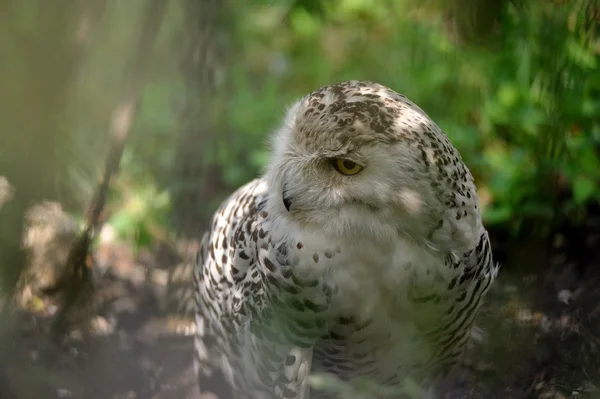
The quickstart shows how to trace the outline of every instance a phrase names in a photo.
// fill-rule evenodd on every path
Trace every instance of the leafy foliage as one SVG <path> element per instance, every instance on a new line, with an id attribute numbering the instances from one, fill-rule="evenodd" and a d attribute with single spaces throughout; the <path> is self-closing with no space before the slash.
<path id="1" fill-rule="evenodd" d="M 210 179 L 198 179 L 198 185 L 212 184 L 211 197 L 189 206 L 202 207 L 206 219 L 231 190 L 259 174 L 267 162 L 269 134 L 276 128 L 288 105 L 309 91 L 326 84 L 347 79 L 369 79 L 390 86 L 418 103 L 448 134 L 475 175 L 486 223 L 518 233 L 525 226 L 541 226 L 543 232 L 564 218 L 584 217 L 587 204 L 599 200 L 600 78 L 598 67 L 600 42 L 596 33 L 600 8 L 596 0 L 498 2 L 498 7 L 482 10 L 483 1 L 457 2 L 452 0 L 421 2 L 414 0 L 372 2 L 364 0 L 279 0 L 235 3 L 231 25 L 225 28 L 234 38 L 228 65 L 219 75 L 224 80 L 210 104 L 215 132 L 209 144 L 191 143 L 208 172 L 218 174 Z M 166 220 L 169 212 L 187 212 L 183 209 L 169 209 L 168 199 L 144 189 L 150 183 L 163 188 L 179 178 L 172 175 L 178 129 L 183 125 L 186 82 L 180 64 L 182 9 L 175 3 L 170 8 L 157 56 L 122 169 L 123 181 L 133 185 L 149 203 L 161 203 L 144 207 L 150 212 L 165 213 L 157 219 Z M 136 5 L 114 7 L 107 18 L 121 34 L 108 34 L 98 46 L 103 54 L 128 51 L 117 39 L 129 30 L 124 14 L 132 13 Z M 92 57 L 91 75 L 110 76 L 99 53 Z M 495 25 L 482 32 L 486 23 Z"/>
<path id="2" fill-rule="evenodd" d="M 538 221 L 544 226 L 584 210 L 586 203 L 600 199 L 598 157 L 598 123 L 599 105 L 598 40 L 595 33 L 599 5 L 594 2 L 575 1 L 560 5 L 544 2 L 525 2 L 518 7 L 507 2 L 501 12 L 501 31 L 489 48 L 470 46 L 452 39 L 439 7 L 420 7 L 412 1 L 374 3 L 360 0 L 323 2 L 318 9 L 302 3 L 254 6 L 238 28 L 244 43 L 243 60 L 231 73 L 236 82 L 229 114 L 231 124 L 239 134 L 234 148 L 241 148 L 245 158 L 259 159 L 245 173 L 235 173 L 229 183 L 239 184 L 256 173 L 264 158 L 262 139 L 282 113 L 281 105 L 319 85 L 346 79 L 368 79 L 378 81 L 406 94 L 424 108 L 448 134 L 476 175 L 488 223 L 502 225 L 517 232 L 524 221 Z M 562 195 L 565 191 L 573 193 L 565 200 Z"/>

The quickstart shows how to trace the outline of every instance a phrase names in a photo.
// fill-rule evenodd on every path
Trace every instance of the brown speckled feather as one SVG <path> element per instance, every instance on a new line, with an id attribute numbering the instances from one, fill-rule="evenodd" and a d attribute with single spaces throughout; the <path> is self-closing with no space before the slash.
<path id="1" fill-rule="evenodd" d="M 198 338 L 195 345 L 201 373 L 208 366 L 220 369 L 233 388 L 235 398 L 323 398 L 335 395 L 308 388 L 308 373 L 326 373 L 351 383 L 364 377 L 382 389 L 363 391 L 364 397 L 384 397 L 398 388 L 406 376 L 422 382 L 434 379 L 454 366 L 464 349 L 481 300 L 497 274 L 487 234 L 482 225 L 473 178 L 445 134 L 413 102 L 385 87 L 371 82 L 350 81 L 320 88 L 292 106 L 282 128 L 275 135 L 272 159 L 266 174 L 237 190 L 216 212 L 209 232 L 204 236 L 195 271 Z M 331 166 L 336 159 L 349 159 L 364 169 L 354 176 L 344 175 Z M 358 384 L 351 389 L 360 395 Z"/>

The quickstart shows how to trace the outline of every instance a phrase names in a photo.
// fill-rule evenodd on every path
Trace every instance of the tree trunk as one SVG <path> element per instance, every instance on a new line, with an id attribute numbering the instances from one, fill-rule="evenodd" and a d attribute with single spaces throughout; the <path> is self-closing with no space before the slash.
<path id="1" fill-rule="evenodd" d="M 15 190 L 13 200 L 6 204 L 0 213 L 0 236 L 1 290 L 8 294 L 13 290 L 24 263 L 24 255 L 20 248 L 24 213 L 32 203 L 42 200 L 62 199 L 68 202 L 72 192 L 63 189 L 62 173 L 74 159 L 67 143 L 71 142 L 74 132 L 70 128 L 67 110 L 81 56 L 81 48 L 76 39 L 76 25 L 81 12 L 81 0 L 57 0 L 49 4 L 42 0 L 23 2 L 15 0 L 2 0 L 0 4 L 0 34 L 8 51 L 0 63 L 0 111 L 0 174 L 6 177 Z"/>
<path id="2" fill-rule="evenodd" d="M 221 169 L 215 159 L 207 159 L 206 155 L 214 151 L 220 121 L 215 111 L 215 98 L 227 61 L 226 52 L 229 47 L 228 27 L 231 23 L 225 0 L 182 0 L 185 14 L 182 68 L 186 81 L 186 101 L 182 112 L 175 161 L 173 168 L 173 216 L 175 226 L 184 236 L 197 239 L 185 245 L 182 262 L 171 269 L 167 297 L 167 311 L 175 309 L 182 313 L 183 318 L 193 315 L 193 289 L 191 276 L 199 237 L 206 226 L 208 204 L 222 185 Z M 220 372 L 213 369 L 214 373 L 211 377 L 199 375 L 200 398 L 214 397 L 225 398 L 232 396 L 228 386 Z M 178 273 L 184 277 L 177 280 Z"/>
<path id="3" fill-rule="evenodd" d="M 174 176 L 172 189 L 173 195 L 174 223 L 177 230 L 188 236 L 198 236 L 202 231 L 206 215 L 203 211 L 214 187 L 220 185 L 220 170 L 214 161 L 206 159 L 204 155 L 210 152 L 219 127 L 214 112 L 214 100 L 219 78 L 222 74 L 226 61 L 225 52 L 227 48 L 229 19 L 225 0 L 183 0 L 185 16 L 182 68 L 186 81 L 186 100 L 182 114 L 173 172 Z"/>

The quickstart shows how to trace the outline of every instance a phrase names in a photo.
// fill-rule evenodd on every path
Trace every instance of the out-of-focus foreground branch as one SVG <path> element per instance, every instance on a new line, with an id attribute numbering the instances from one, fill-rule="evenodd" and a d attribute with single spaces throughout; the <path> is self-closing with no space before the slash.
<path id="1" fill-rule="evenodd" d="M 105 205 L 112 178 L 116 175 L 124 149 L 125 143 L 132 125 L 140 100 L 140 92 L 143 86 L 148 65 L 151 61 L 152 49 L 156 39 L 167 4 L 166 0 L 152 0 L 148 4 L 134 52 L 127 68 L 123 75 L 126 83 L 121 102 L 116 106 L 111 119 L 110 130 L 110 144 L 103 175 L 95 196 L 87 214 L 86 227 L 71 249 L 67 262 L 66 271 L 59 286 L 61 294 L 60 307 L 53 324 L 53 334 L 59 338 L 69 324 L 87 317 L 93 291 L 93 284 L 88 255 L 90 245 L 96 234 L 100 231 L 102 224 L 100 216 Z"/>

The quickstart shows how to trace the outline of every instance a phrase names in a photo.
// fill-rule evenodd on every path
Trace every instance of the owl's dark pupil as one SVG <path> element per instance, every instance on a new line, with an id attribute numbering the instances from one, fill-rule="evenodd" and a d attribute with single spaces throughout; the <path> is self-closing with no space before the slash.
<path id="1" fill-rule="evenodd" d="M 355 162 L 348 160 L 343 160 L 343 166 L 347 169 L 351 169 L 355 168 L 356 164 Z"/>

